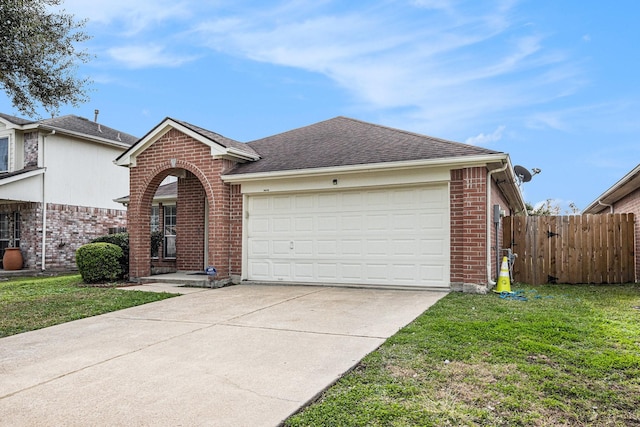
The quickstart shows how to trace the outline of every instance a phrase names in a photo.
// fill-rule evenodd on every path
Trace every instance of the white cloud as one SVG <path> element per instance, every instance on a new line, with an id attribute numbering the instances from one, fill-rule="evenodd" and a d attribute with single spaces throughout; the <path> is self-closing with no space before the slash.
<path id="1" fill-rule="evenodd" d="M 454 7 L 454 2 L 451 0 L 414 0 L 410 3 L 417 7 L 428 9 L 440 10 L 447 11 L 452 11 Z"/>
<path id="2" fill-rule="evenodd" d="M 319 7 L 306 14 L 304 8 L 291 9 L 284 13 L 282 8 L 222 16 L 217 19 L 202 23 L 194 30 L 202 42 L 217 51 L 262 62 L 297 68 L 325 75 L 352 94 L 357 104 L 380 110 L 402 108 L 404 119 L 422 123 L 431 131 L 469 124 L 483 115 L 493 114 L 547 101 L 576 86 L 575 75 L 579 70 L 564 67 L 562 73 L 553 71 L 566 63 L 564 54 L 545 51 L 544 39 L 527 26 L 513 28 L 510 22 L 513 2 L 478 3 L 465 15 L 458 9 L 455 14 L 440 14 L 431 9 L 455 9 L 455 2 L 440 0 L 416 0 L 411 3 L 422 8 L 403 8 L 397 2 L 337 12 Z M 406 109 L 412 110 L 411 116 L 407 116 Z"/>
<path id="3" fill-rule="evenodd" d="M 501 125 L 496 130 L 489 134 L 481 133 L 473 137 L 468 138 L 465 143 L 473 145 L 484 145 L 489 144 L 493 142 L 496 142 L 502 139 L 503 133 L 507 126 Z"/>
<path id="4" fill-rule="evenodd" d="M 110 48 L 107 52 L 113 59 L 123 64 L 127 67 L 136 69 L 140 68 L 155 67 L 163 67 L 167 68 L 178 67 L 197 58 L 193 56 L 183 55 L 179 55 L 166 52 L 164 46 L 151 44 L 149 45 L 136 45 Z"/>
<path id="5" fill-rule="evenodd" d="M 62 6 L 69 12 L 81 19 L 88 19 L 90 23 L 109 25 L 117 23 L 122 33 L 130 36 L 138 33 L 162 22 L 179 18 L 190 17 L 192 8 L 186 1 L 162 0 L 65 0 Z"/>

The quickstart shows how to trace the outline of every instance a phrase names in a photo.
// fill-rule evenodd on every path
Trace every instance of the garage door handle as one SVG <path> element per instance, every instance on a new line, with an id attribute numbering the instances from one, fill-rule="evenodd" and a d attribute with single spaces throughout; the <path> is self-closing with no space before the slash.
<path id="1" fill-rule="evenodd" d="M 290 243 L 290 249 L 294 249 L 294 243 L 292 240 Z"/>

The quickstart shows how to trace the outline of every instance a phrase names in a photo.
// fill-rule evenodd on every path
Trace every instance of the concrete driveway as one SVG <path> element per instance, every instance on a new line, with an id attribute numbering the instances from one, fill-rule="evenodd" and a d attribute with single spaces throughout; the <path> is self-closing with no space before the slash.
<path id="1" fill-rule="evenodd" d="M 0 339 L 0 426 L 41 426 L 45 425 L 92 426 L 276 426 L 334 382 L 362 358 L 444 296 L 443 292 L 290 286 L 243 285 L 219 289 L 199 289 L 175 298 Z"/>

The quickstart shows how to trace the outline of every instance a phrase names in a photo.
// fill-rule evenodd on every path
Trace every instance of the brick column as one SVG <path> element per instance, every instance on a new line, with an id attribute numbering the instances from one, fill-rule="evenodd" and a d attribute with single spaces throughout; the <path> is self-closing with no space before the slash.
<path id="1" fill-rule="evenodd" d="M 487 199 L 486 176 L 487 172 L 485 167 L 476 167 L 456 170 L 451 171 L 451 185 L 450 189 L 451 197 L 450 205 L 451 213 L 451 287 L 456 290 L 467 290 L 473 292 L 482 292 L 482 288 L 477 288 L 478 284 L 486 289 L 487 283 L 487 217 L 486 207 Z"/>

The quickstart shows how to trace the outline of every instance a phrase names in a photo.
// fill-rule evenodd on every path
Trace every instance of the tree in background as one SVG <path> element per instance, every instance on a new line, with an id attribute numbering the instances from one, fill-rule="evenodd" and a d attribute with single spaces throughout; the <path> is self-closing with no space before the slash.
<path id="1" fill-rule="evenodd" d="M 89 80 L 75 77 L 78 62 L 86 63 L 90 57 L 86 51 L 76 49 L 76 45 L 89 39 L 88 35 L 82 31 L 86 21 L 75 21 L 73 15 L 68 14 L 63 10 L 56 12 L 52 11 L 53 7 L 61 4 L 63 0 L 0 0 L 0 84 L 16 108 L 22 113 L 31 117 L 37 116 L 36 107 L 41 106 L 53 116 L 63 104 L 77 105 L 87 101 L 86 90 Z"/>
<path id="2" fill-rule="evenodd" d="M 546 199 L 541 205 L 536 208 L 531 204 L 527 202 L 525 203 L 527 211 L 530 216 L 557 216 L 562 215 L 561 208 L 558 203 L 551 199 Z M 579 214 L 580 210 L 572 201 L 569 205 L 569 209 L 565 210 L 564 214 L 574 215 Z"/>

